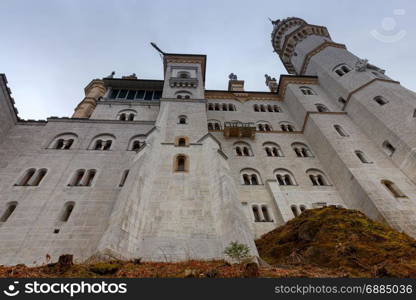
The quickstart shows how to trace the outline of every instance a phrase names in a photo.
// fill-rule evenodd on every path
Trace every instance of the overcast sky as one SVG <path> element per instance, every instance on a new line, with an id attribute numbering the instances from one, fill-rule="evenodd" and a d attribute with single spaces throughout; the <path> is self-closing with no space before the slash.
<path id="1" fill-rule="evenodd" d="M 173 1 L 93 0 L 42 0 L 36 1 L 0 0 L 0 27 L 1 35 L 0 58 L 0 73 L 6 73 L 21 119 L 44 119 L 50 116 L 71 116 L 75 107 L 84 97 L 83 89 L 92 79 L 107 76 L 112 70 L 116 71 L 116 77 L 136 73 L 140 79 L 163 79 L 161 58 L 149 44 L 153 40 L 164 52 L 202 54 L 207 54 L 207 89 L 227 89 L 228 73 L 233 72 L 245 81 L 246 90 L 265 90 L 264 73 L 277 77 L 286 72 L 278 57 L 273 51 L 270 41 L 271 25 L 267 18 L 280 19 L 292 16 L 300 17 L 312 24 L 327 26 L 334 42 L 345 43 L 350 51 L 387 71 L 388 75 L 412 90 L 416 90 L 414 70 L 415 66 L 416 40 L 415 32 L 416 24 L 416 1 L 375 1 L 320 0 L 224 1 L 177 0 Z"/>

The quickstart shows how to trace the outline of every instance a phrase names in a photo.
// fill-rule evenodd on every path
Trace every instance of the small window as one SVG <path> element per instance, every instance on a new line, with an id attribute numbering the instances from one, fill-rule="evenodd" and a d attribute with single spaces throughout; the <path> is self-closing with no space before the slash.
<path id="1" fill-rule="evenodd" d="M 119 92 L 119 90 L 117 89 L 112 89 L 110 95 L 110 99 L 116 99 Z"/>
<path id="2" fill-rule="evenodd" d="M 1 217 L 0 220 L 0 222 L 6 222 L 15 210 L 17 206 L 17 202 L 9 202 L 5 211 Z"/>
<path id="3" fill-rule="evenodd" d="M 299 216 L 299 214 L 298 209 L 296 205 L 291 205 L 291 209 L 294 216 L 295 217 Z"/>
<path id="4" fill-rule="evenodd" d="M 379 104 L 381 106 L 382 106 L 388 103 L 388 101 L 381 96 L 377 96 L 372 99 Z"/>
<path id="5" fill-rule="evenodd" d="M 181 124 L 187 124 L 187 120 L 186 116 L 180 116 L 178 117 L 179 121 L 178 123 Z"/>
<path id="6" fill-rule="evenodd" d="M 131 150 L 133 151 L 137 151 L 141 149 L 140 148 L 142 147 L 142 142 L 141 142 L 138 140 L 134 141 L 133 141 Z"/>
<path id="7" fill-rule="evenodd" d="M 357 156 L 362 163 L 371 163 L 362 151 L 356 150 L 358 151 L 355 151 L 356 156 Z"/>
<path id="8" fill-rule="evenodd" d="M 178 146 L 183 146 L 181 147 L 186 146 L 186 139 L 184 138 L 179 138 L 178 141 Z"/>
<path id="9" fill-rule="evenodd" d="M 64 209 L 61 215 L 60 221 L 63 222 L 67 222 L 69 219 L 72 213 L 75 204 L 73 202 L 69 202 L 64 205 Z"/>
<path id="10" fill-rule="evenodd" d="M 128 91 L 126 90 L 120 90 L 119 95 L 118 93 L 118 98 L 120 99 L 124 99 L 126 96 Z"/>
<path id="11" fill-rule="evenodd" d="M 185 171 L 185 167 L 186 157 L 184 156 L 178 156 L 177 159 L 177 166 L 176 171 Z"/>
<path id="12" fill-rule="evenodd" d="M 69 186 L 81 186 L 81 182 L 83 177 L 85 173 L 85 171 L 84 169 L 80 169 L 76 171 L 71 181 L 68 185 Z"/>
<path id="13" fill-rule="evenodd" d="M 135 97 L 136 91 L 132 90 L 129 90 L 127 95 L 127 99 L 129 100 L 133 100 Z"/>
<path id="14" fill-rule="evenodd" d="M 35 173 L 36 171 L 36 169 L 32 168 L 28 170 L 27 170 L 21 180 L 16 184 L 14 185 L 21 186 L 28 186 L 29 184 L 29 182 Z"/>
<path id="15" fill-rule="evenodd" d="M 86 179 L 84 185 L 85 186 L 91 186 L 91 185 L 96 174 L 96 170 L 89 170 L 87 173 Z"/>
<path id="16" fill-rule="evenodd" d="M 388 156 L 392 156 L 394 153 L 396 149 L 395 148 L 390 142 L 386 141 L 384 141 L 382 145 L 383 148 L 385 152 Z"/>
<path id="17" fill-rule="evenodd" d="M 344 98 L 340 97 L 338 100 L 338 102 L 344 105 L 346 104 L 346 100 Z"/>
<path id="18" fill-rule="evenodd" d="M 392 181 L 386 180 L 382 180 L 381 182 L 390 193 L 396 198 L 405 198 L 406 196 Z"/>
<path id="19" fill-rule="evenodd" d="M 252 208 L 254 217 L 254 221 L 256 222 L 260 222 L 261 220 L 259 209 L 257 205 L 253 205 Z"/>
<path id="20" fill-rule="evenodd" d="M 348 135 L 342 127 L 342 126 L 336 124 L 335 126 L 334 124 L 334 128 L 340 136 L 345 137 L 349 136 Z"/>
<path id="21" fill-rule="evenodd" d="M 33 181 L 31 185 L 34 186 L 39 186 L 39 184 L 40 184 L 42 180 L 45 176 L 47 172 L 47 170 L 45 169 L 41 169 L 37 171 Z"/>
<path id="22" fill-rule="evenodd" d="M 329 110 L 325 105 L 321 104 L 315 104 L 316 107 L 318 112 L 329 112 Z"/>
<path id="23" fill-rule="evenodd" d="M 129 173 L 129 170 L 125 170 L 122 175 L 121 180 L 119 186 L 119 187 L 123 187 L 125 183 Z"/>
<path id="24" fill-rule="evenodd" d="M 273 221 L 270 216 L 268 209 L 266 205 L 262 205 L 262 208 L 261 206 L 263 217 L 265 222 L 273 222 Z"/>

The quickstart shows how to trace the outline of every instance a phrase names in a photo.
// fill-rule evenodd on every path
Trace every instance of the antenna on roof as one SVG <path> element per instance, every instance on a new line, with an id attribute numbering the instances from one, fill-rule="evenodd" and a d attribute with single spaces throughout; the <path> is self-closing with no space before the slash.
<path id="1" fill-rule="evenodd" d="M 155 43 L 151 42 L 150 45 L 151 43 L 152 47 L 154 47 L 160 54 L 165 55 L 165 51 L 164 53 Z"/>

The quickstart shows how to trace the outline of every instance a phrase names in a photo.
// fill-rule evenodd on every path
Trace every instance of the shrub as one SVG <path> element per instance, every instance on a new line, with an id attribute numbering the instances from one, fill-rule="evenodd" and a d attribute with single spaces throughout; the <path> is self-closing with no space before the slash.
<path id="1" fill-rule="evenodd" d="M 241 263 L 242 261 L 250 258 L 250 250 L 248 246 L 244 244 L 241 244 L 237 242 L 231 242 L 228 247 L 225 248 L 224 253 L 228 256 L 233 260 L 238 261 L 236 262 Z"/>

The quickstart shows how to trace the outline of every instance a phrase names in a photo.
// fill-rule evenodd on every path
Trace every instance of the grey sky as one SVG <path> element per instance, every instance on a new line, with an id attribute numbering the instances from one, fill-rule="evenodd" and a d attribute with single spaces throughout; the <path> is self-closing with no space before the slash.
<path id="1" fill-rule="evenodd" d="M 207 54 L 207 75 L 206 88 L 211 89 L 226 89 L 229 72 L 233 72 L 245 80 L 246 90 L 266 90 L 264 83 L 265 72 L 275 77 L 286 73 L 270 42 L 271 25 L 267 18 L 278 19 L 294 16 L 300 17 L 312 24 L 327 26 L 334 41 L 346 44 L 349 50 L 386 70 L 388 75 L 412 90 L 416 90 L 414 77 L 416 42 L 415 1 L 305 1 L 258 1 L 181 1 L 83 0 L 23 1 L 17 0 L 0 0 L 0 13 L 1 42 L 0 51 L 0 73 L 6 73 L 20 116 L 26 119 L 43 119 L 49 116 L 71 116 L 74 108 L 83 98 L 83 89 L 91 79 L 100 78 L 116 70 L 116 77 L 136 73 L 139 78 L 163 79 L 161 59 L 148 42 L 155 41 L 164 52 Z M 385 36 L 394 36 L 402 30 L 407 34 L 398 41 L 388 44 L 372 36 L 371 30 L 376 30 Z M 404 9 L 404 15 L 394 15 L 394 9 Z M 383 30 L 382 22 L 385 17 L 393 17 L 396 23 L 392 23 L 392 19 L 385 19 Z"/>

